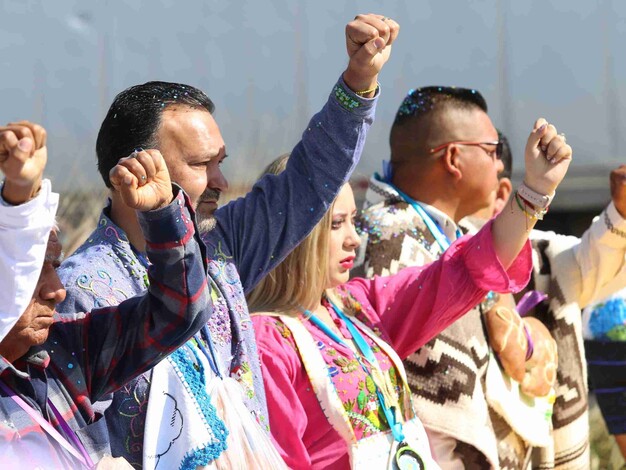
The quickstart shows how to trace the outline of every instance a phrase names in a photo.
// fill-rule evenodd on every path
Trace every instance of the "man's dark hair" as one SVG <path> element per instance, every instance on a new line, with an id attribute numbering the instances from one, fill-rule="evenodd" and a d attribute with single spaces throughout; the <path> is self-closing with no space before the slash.
<path id="1" fill-rule="evenodd" d="M 400 125 L 409 120 L 423 116 L 429 113 L 448 106 L 458 109 L 471 109 L 477 107 L 486 113 L 488 110 L 486 101 L 478 90 L 456 87 L 434 86 L 429 86 L 410 90 L 400 106 L 395 116 L 394 125 Z"/>
<path id="2" fill-rule="evenodd" d="M 488 109 L 486 101 L 479 91 L 472 89 L 456 87 L 434 86 L 429 86 L 410 90 L 397 111 L 390 133 L 390 144 L 392 149 L 391 162 L 399 163 L 409 158 L 409 154 L 413 154 L 418 151 L 421 143 L 416 141 L 430 133 L 429 128 L 438 126 L 435 123 L 437 117 L 450 110 L 480 110 L 487 113 Z"/>
<path id="3" fill-rule="evenodd" d="M 505 169 L 498 175 L 500 179 L 501 178 L 505 177 L 510 179 L 512 174 L 512 154 L 509 142 L 506 136 L 497 128 L 498 136 L 498 140 L 502 145 L 502 151 L 501 160 Z"/>
<path id="4" fill-rule="evenodd" d="M 214 110 L 214 104 L 202 91 L 194 87 L 182 84 L 157 81 L 152 81 L 139 85 L 133 86 L 123 91 L 116 96 L 102 124 L 97 137 L 96 148 L 98 169 L 107 187 L 112 188 L 109 178 L 109 172 L 116 165 L 120 158 L 127 156 L 136 148 L 158 148 L 159 144 L 157 137 L 163 111 L 172 105 L 180 105 L 198 109 L 204 109 L 212 114 Z"/>

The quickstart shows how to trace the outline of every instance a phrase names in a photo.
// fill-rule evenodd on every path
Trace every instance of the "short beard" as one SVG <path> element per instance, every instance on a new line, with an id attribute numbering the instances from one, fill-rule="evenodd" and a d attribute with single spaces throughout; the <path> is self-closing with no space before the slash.
<path id="1" fill-rule="evenodd" d="M 198 230 L 201 236 L 207 234 L 213 230 L 216 226 L 216 220 L 214 216 L 212 215 L 205 216 L 207 215 L 196 214 L 196 219 Z"/>
<path id="2" fill-rule="evenodd" d="M 216 221 L 213 213 L 209 214 L 203 214 L 198 211 L 196 214 L 196 218 L 198 229 L 201 236 L 210 232 L 214 229 L 216 225 Z M 217 203 L 219 200 L 221 195 L 221 191 L 217 189 L 211 188 L 207 188 L 202 194 L 199 199 L 199 202 L 206 201 L 214 201 Z"/>

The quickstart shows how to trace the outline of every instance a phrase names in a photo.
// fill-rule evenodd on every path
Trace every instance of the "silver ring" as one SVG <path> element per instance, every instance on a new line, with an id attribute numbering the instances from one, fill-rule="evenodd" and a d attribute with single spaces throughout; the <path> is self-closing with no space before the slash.
<path id="1" fill-rule="evenodd" d="M 134 151 L 129 155 L 128 159 L 129 158 L 137 158 L 138 156 L 138 152 Z"/>
<path id="2" fill-rule="evenodd" d="M 146 180 L 146 176 L 145 175 L 141 175 L 141 180 Z"/>

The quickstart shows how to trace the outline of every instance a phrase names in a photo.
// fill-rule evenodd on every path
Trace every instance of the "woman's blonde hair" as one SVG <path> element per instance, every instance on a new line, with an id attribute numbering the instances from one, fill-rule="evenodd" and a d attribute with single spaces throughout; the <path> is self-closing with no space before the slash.
<path id="1" fill-rule="evenodd" d="M 307 237 L 246 296 L 249 312 L 275 312 L 283 314 L 296 314 L 303 309 L 310 309 L 318 304 L 328 282 L 328 260 L 329 242 L 332 219 L 333 204 Z M 289 154 L 285 154 L 277 158 L 264 170 L 263 174 L 278 174 L 285 170 Z"/>

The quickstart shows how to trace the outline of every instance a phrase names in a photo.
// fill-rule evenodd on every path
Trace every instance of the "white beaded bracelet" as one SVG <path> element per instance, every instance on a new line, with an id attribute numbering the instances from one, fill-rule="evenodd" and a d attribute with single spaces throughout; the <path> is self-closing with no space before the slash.
<path id="1" fill-rule="evenodd" d="M 544 209 L 548 207 L 552 201 L 555 195 L 555 192 L 550 195 L 544 195 L 539 193 L 535 191 L 530 188 L 523 182 L 517 189 L 519 196 L 537 208 Z"/>

